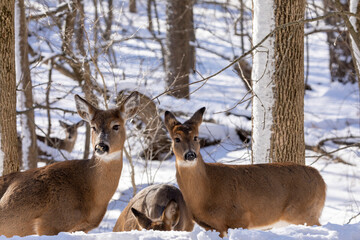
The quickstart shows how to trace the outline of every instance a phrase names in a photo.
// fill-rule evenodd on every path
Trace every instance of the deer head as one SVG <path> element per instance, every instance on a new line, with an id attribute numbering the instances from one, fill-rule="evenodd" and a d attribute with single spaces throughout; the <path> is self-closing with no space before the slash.
<path id="1" fill-rule="evenodd" d="M 82 120 L 74 124 L 68 124 L 60 120 L 59 121 L 60 125 L 63 129 L 64 127 L 65 133 L 66 135 L 65 140 L 72 142 L 72 141 L 76 141 L 78 133 L 77 129 L 82 126 L 83 126 L 85 122 L 86 121 Z"/>
<path id="2" fill-rule="evenodd" d="M 115 158 L 115 156 L 119 155 L 123 147 L 125 139 L 125 120 L 134 114 L 139 101 L 137 94 L 131 94 L 121 105 L 113 109 L 107 110 L 100 110 L 76 94 L 75 100 L 78 113 L 82 118 L 90 124 L 92 134 L 91 141 L 95 152 L 95 156 L 107 160 L 111 160 Z"/>
<path id="3" fill-rule="evenodd" d="M 172 113 L 168 111 L 165 112 L 165 125 L 170 135 L 172 142 L 173 151 L 176 157 L 177 161 L 190 163 L 196 161 L 196 160 L 200 153 L 200 144 L 198 136 L 199 132 L 199 127 L 202 122 L 203 115 L 206 108 L 204 107 L 194 113 L 193 116 L 182 124 L 178 121 Z"/>
<path id="4" fill-rule="evenodd" d="M 178 222 L 180 217 L 180 213 L 178 205 L 174 200 L 171 200 L 166 206 L 160 219 L 154 220 L 151 219 L 147 217 L 144 213 L 140 212 L 134 208 L 130 208 L 137 221 L 140 227 L 144 229 L 151 230 L 149 229 L 164 231 L 168 231 L 173 230 L 173 228 Z"/>

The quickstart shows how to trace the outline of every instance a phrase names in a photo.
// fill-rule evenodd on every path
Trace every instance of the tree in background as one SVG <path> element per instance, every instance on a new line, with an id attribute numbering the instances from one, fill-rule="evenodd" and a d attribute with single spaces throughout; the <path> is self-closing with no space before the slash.
<path id="1" fill-rule="evenodd" d="M 339 12 L 344 13 L 344 12 L 347 14 L 341 14 L 342 19 L 343 19 L 349 35 L 351 40 L 351 54 L 352 56 L 357 77 L 359 86 L 359 90 L 360 88 L 360 20 L 357 18 L 355 16 L 359 16 L 360 12 L 360 1 L 358 0 L 350 0 L 349 5 L 350 14 L 344 7 L 340 0 L 334 0 L 333 4 L 334 4 L 336 8 Z M 353 16 L 349 16 L 351 14 L 355 14 Z"/>
<path id="2" fill-rule="evenodd" d="M 136 13 L 137 12 L 136 1 L 137 0 L 129 0 L 129 12 L 134 13 Z"/>
<path id="3" fill-rule="evenodd" d="M 333 28 L 335 30 L 326 32 L 327 36 L 327 40 L 329 44 L 329 67 L 332 81 L 336 81 L 344 83 L 349 83 L 347 82 L 356 83 L 356 77 L 354 71 L 354 66 L 349 45 L 349 35 L 347 31 L 343 31 L 338 27 L 341 20 L 341 16 L 332 16 L 325 19 L 325 23 Z M 336 10 L 332 0 L 324 0 L 324 8 L 325 14 L 332 11 Z M 348 3 L 341 4 L 346 8 L 348 8 Z"/>
<path id="4" fill-rule="evenodd" d="M 15 50 L 19 55 L 15 56 L 17 72 L 16 78 L 19 85 L 19 109 L 25 112 L 20 116 L 21 122 L 22 157 L 22 167 L 25 169 L 37 167 L 37 140 L 35 129 L 35 122 L 33 104 L 32 84 L 29 66 L 28 53 L 27 23 L 25 13 L 24 0 L 17 0 L 15 7 L 15 26 L 17 35 L 15 37 Z"/>
<path id="5" fill-rule="evenodd" d="M 177 98 L 189 98 L 189 80 L 190 58 L 189 56 L 190 52 L 190 43 L 189 45 L 190 37 L 189 31 L 191 24 L 191 13 L 190 0 L 176 0 L 172 1 L 167 1 L 166 6 L 166 13 L 167 17 L 166 20 L 167 24 L 166 41 L 166 51 L 165 55 L 166 73 L 166 83 L 168 90 L 170 90 L 169 94 Z"/>
<path id="6" fill-rule="evenodd" d="M 0 174 L 4 175 L 12 172 L 19 171 L 20 163 L 19 158 L 16 127 L 16 87 L 15 64 L 14 37 L 14 0 L 0 0 L 0 20 L 1 24 L 0 31 L 0 107 Z"/>
<path id="7" fill-rule="evenodd" d="M 271 31 L 276 30 L 255 52 L 253 58 L 252 84 L 254 93 L 253 102 L 252 160 L 257 163 L 262 162 L 293 162 L 305 164 L 304 120 L 304 28 L 303 24 L 294 24 L 290 26 L 282 27 L 282 25 L 304 19 L 305 5 L 305 0 L 288 1 L 284 0 L 265 1 L 253 0 L 253 44 L 254 46 L 264 39 Z"/>
<path id="8" fill-rule="evenodd" d="M 351 38 L 352 54 L 354 61 L 354 65 L 356 70 L 359 87 L 360 90 L 360 20 L 358 19 L 353 16 L 351 17 L 350 18 L 350 22 L 353 29 L 351 30 L 350 34 Z M 350 12 L 358 16 L 360 16 L 360 1 L 358 0 L 350 0 Z"/>

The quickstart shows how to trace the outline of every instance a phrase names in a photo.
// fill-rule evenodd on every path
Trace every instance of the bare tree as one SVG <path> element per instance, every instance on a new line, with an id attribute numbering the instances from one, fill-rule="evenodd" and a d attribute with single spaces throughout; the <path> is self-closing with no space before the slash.
<path id="1" fill-rule="evenodd" d="M 350 21 L 351 25 L 353 29 L 353 31 L 351 31 L 351 38 L 352 54 L 354 61 L 355 68 L 356 70 L 359 87 L 360 90 L 360 21 L 358 18 L 352 17 L 351 16 Z M 358 16 L 360 15 L 360 1 L 358 0 L 350 0 L 350 12 L 351 12 Z"/>
<path id="2" fill-rule="evenodd" d="M 37 147 L 35 127 L 35 121 L 33 105 L 32 84 L 29 66 L 28 54 L 27 23 L 25 13 L 25 9 L 24 0 L 17 0 L 16 3 L 15 16 L 16 14 L 15 26 L 17 35 L 15 37 L 15 46 L 16 52 L 20 54 L 15 57 L 17 63 L 16 66 L 18 75 L 16 77 L 19 84 L 20 95 L 19 104 L 19 109 L 26 112 L 21 115 L 21 128 L 22 150 L 22 164 L 24 169 L 33 168 L 37 168 L 37 160 L 38 156 Z"/>
<path id="3" fill-rule="evenodd" d="M 350 36 L 351 42 L 351 47 L 352 51 L 351 53 L 353 58 L 354 64 L 355 69 L 358 80 L 359 87 L 360 89 L 360 21 L 357 17 L 356 19 L 355 16 L 359 16 L 360 10 L 360 2 L 357 0 L 351 0 L 349 6 L 350 13 L 355 15 L 350 17 L 344 14 L 341 15 Z M 345 11 L 344 7 L 341 3 L 340 0 L 334 0 L 335 7 L 336 7 L 338 11 L 343 12 Z"/>
<path id="4" fill-rule="evenodd" d="M 336 81 L 346 83 L 348 82 L 355 83 L 356 79 L 354 66 L 350 48 L 350 40 L 348 32 L 343 31 L 339 28 L 342 18 L 334 15 L 325 19 L 325 23 L 330 26 L 335 30 L 326 32 L 327 36 L 327 40 L 329 45 L 329 67 L 332 81 Z M 336 10 L 335 6 L 331 0 L 324 0 L 324 8 L 325 14 L 332 11 Z M 348 3 L 341 4 L 346 8 L 348 8 Z"/>
<path id="5" fill-rule="evenodd" d="M 16 81 L 15 70 L 14 31 L 14 14 L 15 4 L 14 0 L 0 0 L 0 20 L 1 24 L 0 33 L 0 107 L 0 165 L 1 174 L 7 174 L 12 172 L 19 171 L 20 162 L 19 160 L 17 135 L 16 128 Z"/>
<path id="6" fill-rule="evenodd" d="M 189 43 L 190 39 L 189 31 L 191 19 L 191 13 L 190 0 L 175 0 L 173 1 L 167 1 L 166 6 L 167 23 L 166 50 L 165 60 L 166 68 L 166 82 L 167 88 L 171 91 L 169 94 L 177 98 L 189 98 L 189 75 L 190 63 L 189 59 L 190 47 Z"/>
<path id="7" fill-rule="evenodd" d="M 272 31 L 276 28 L 275 33 L 265 41 L 262 48 L 258 48 L 254 56 L 252 79 L 252 84 L 254 93 L 253 104 L 253 129 L 252 156 L 254 162 L 293 162 L 305 164 L 304 119 L 304 28 L 303 24 L 296 24 L 285 27 L 281 27 L 282 25 L 300 20 L 304 18 L 305 6 L 305 0 L 288 1 L 284 0 L 275 0 L 265 3 L 262 1 L 253 1 L 254 14 L 253 45 L 257 44 Z"/>
<path id="8" fill-rule="evenodd" d="M 190 0 L 189 4 L 190 20 L 190 25 L 188 30 L 189 32 L 189 39 L 190 43 L 189 48 L 189 71 L 195 72 L 196 68 L 196 50 L 195 46 L 196 38 L 195 32 L 194 21 L 193 7 L 195 3 L 195 0 Z"/>

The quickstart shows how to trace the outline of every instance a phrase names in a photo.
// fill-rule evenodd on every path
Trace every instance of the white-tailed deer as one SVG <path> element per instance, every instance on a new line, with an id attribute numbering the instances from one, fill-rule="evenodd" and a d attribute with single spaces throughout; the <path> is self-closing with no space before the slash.
<path id="1" fill-rule="evenodd" d="M 214 229 L 224 236 L 229 228 L 265 228 L 281 221 L 294 224 L 320 225 L 319 220 L 325 201 L 326 185 L 318 171 L 311 167 L 290 163 L 280 163 L 245 165 L 229 165 L 217 163 L 205 163 L 200 153 L 200 146 L 198 136 L 200 126 L 205 108 L 201 108 L 188 120 L 181 124 L 170 111 L 165 113 L 165 123 L 173 142 L 173 151 L 176 157 L 176 176 L 178 184 L 186 202 L 196 222 L 207 230 Z"/>
<path id="2" fill-rule="evenodd" d="M 108 204 L 117 187 L 123 166 L 122 155 L 125 138 L 125 119 L 134 113 L 138 101 L 137 96 L 132 95 L 120 106 L 114 109 L 106 110 L 98 109 L 77 95 L 75 99 L 78 114 L 89 123 L 92 129 L 92 145 L 95 151 L 91 159 L 85 160 L 75 160 L 60 162 L 40 168 L 26 171 L 13 173 L 0 177 L 0 234 L 9 237 L 16 235 L 22 236 L 35 234 L 42 235 L 55 235 L 63 231 L 69 232 L 78 231 L 88 231 L 98 226 L 106 211 Z"/>
<path id="3" fill-rule="evenodd" d="M 65 135 L 66 135 L 64 139 L 61 139 L 53 137 L 46 137 L 37 135 L 37 140 L 38 140 L 53 148 L 58 149 L 66 150 L 68 152 L 72 152 L 73 149 L 76 142 L 77 137 L 78 133 L 78 128 L 84 125 L 85 121 L 83 120 L 80 121 L 74 124 L 70 125 L 60 120 L 59 121 L 60 125 L 65 131 Z M 39 155 L 47 155 L 47 154 L 39 149 Z"/>
<path id="4" fill-rule="evenodd" d="M 114 227 L 113 231 L 117 232 L 120 231 L 125 231 L 147 229 L 166 231 L 174 230 L 183 231 L 193 231 L 194 223 L 191 215 L 186 205 L 182 195 L 179 189 L 171 185 L 163 184 L 156 185 L 150 186 L 142 190 L 134 196 L 119 217 Z"/>

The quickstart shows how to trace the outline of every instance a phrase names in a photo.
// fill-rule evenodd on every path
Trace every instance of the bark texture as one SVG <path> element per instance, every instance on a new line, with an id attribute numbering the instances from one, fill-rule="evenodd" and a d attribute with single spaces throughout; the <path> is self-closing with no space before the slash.
<path id="1" fill-rule="evenodd" d="M 24 141 L 22 145 L 24 150 L 28 154 L 22 154 L 22 156 L 27 159 L 22 159 L 22 163 L 28 163 L 23 166 L 24 169 L 37 167 L 37 147 L 35 125 L 35 120 L 33 106 L 32 84 L 29 66 L 28 54 L 27 23 L 25 13 L 25 9 L 24 0 L 17 0 L 16 3 L 19 10 L 19 14 L 18 18 L 19 24 L 19 41 L 17 41 L 20 55 L 19 57 L 20 65 L 22 76 L 17 76 L 18 79 L 20 79 L 21 93 L 20 101 L 22 102 L 23 111 L 26 110 L 26 112 L 21 118 L 21 123 L 22 129 L 21 133 L 23 141 Z M 23 144 L 26 142 L 28 144 Z"/>
<path id="2" fill-rule="evenodd" d="M 167 22 L 166 51 L 166 55 L 165 59 L 166 63 L 166 80 L 167 88 L 170 90 L 169 94 L 177 98 L 189 98 L 189 82 L 190 56 L 189 58 L 190 51 L 190 47 L 189 43 L 190 37 L 189 29 L 191 25 L 191 13 L 190 0 L 174 0 L 172 1 L 167 1 L 166 8 Z"/>
<path id="3" fill-rule="evenodd" d="M 358 82 L 359 88 L 360 90 L 360 46 L 359 41 L 360 43 L 360 20 L 354 17 L 351 17 L 351 23 L 354 29 L 353 34 L 351 34 L 351 38 L 352 54 Z M 358 0 L 351 0 L 350 3 L 351 9 L 350 11 L 354 13 L 358 16 L 360 15 L 360 1 Z"/>
<path id="4" fill-rule="evenodd" d="M 15 65 L 15 57 L 14 44 L 15 40 L 14 35 L 14 0 L 0 0 L 0 20 L 1 24 L 0 31 L 0 107 L 0 121 L 1 151 L 4 155 L 3 173 L 4 175 L 12 172 L 19 171 L 20 164 L 17 143 L 16 120 L 16 88 Z"/>
<path id="5" fill-rule="evenodd" d="M 304 26 L 300 24 L 290 26 L 276 31 L 275 50 L 275 86 L 274 90 L 275 102 L 273 109 L 273 120 L 270 155 L 271 162 L 293 162 L 301 164 L 305 164 L 304 120 Z M 275 0 L 275 23 L 277 27 L 287 23 L 296 21 L 304 18 L 305 6 L 305 0 L 297 0 L 293 1 L 281 0 Z"/>
<path id="6" fill-rule="evenodd" d="M 129 0 L 129 12 L 134 13 L 136 13 L 137 12 L 136 1 L 137 0 Z"/>

